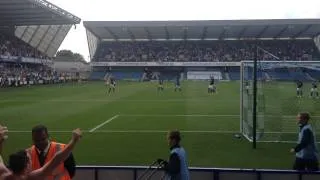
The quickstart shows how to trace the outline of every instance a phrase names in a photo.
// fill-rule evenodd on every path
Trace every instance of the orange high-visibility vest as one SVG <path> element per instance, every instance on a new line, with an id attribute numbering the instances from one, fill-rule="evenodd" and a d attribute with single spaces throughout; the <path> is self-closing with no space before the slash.
<path id="1" fill-rule="evenodd" d="M 46 179 L 44 180 L 71 180 L 71 179 L 67 170 L 65 169 L 64 164 L 65 163 L 61 163 L 54 171 L 50 176 L 46 177 Z M 26 151 L 28 152 L 30 158 L 30 162 L 31 170 L 36 170 L 41 168 L 37 150 L 35 146 L 34 145 Z M 55 143 L 57 142 L 51 142 L 47 154 L 46 153 L 45 164 L 46 164 L 53 159 L 54 155 L 65 148 L 65 144 Z"/>

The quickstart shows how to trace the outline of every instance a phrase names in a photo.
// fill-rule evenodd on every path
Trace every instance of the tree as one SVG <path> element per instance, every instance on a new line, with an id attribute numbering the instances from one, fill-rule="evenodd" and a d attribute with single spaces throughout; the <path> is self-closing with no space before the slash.
<path id="1" fill-rule="evenodd" d="M 88 64 L 87 63 L 84 58 L 83 55 L 82 55 L 78 53 L 74 53 L 70 50 L 61 50 L 57 52 L 55 57 L 54 60 L 59 61 L 67 61 L 80 62 L 84 63 Z"/>

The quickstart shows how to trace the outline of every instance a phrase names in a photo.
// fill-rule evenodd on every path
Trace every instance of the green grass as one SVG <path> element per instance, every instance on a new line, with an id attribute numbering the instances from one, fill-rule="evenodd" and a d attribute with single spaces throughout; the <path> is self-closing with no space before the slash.
<path id="1" fill-rule="evenodd" d="M 238 132 L 240 127 L 240 101 L 239 82 L 222 82 L 218 84 L 218 94 L 214 95 L 207 94 L 207 82 L 186 82 L 182 84 L 183 93 L 173 92 L 173 84 L 166 84 L 164 92 L 156 92 L 157 83 L 119 82 L 117 92 L 113 94 L 106 94 L 106 89 L 101 81 L 80 85 L 66 85 L 40 86 L 28 88 L 6 89 L 0 89 L 0 123 L 8 126 L 11 131 L 4 152 L 5 158 L 11 152 L 31 146 L 31 128 L 38 123 L 48 126 L 52 139 L 67 143 L 71 133 L 65 131 L 70 131 L 74 128 L 79 127 L 86 131 L 81 142 L 75 151 L 77 163 L 83 165 L 146 165 L 159 157 L 166 158 L 169 152 L 166 140 L 166 131 L 173 129 L 178 129 L 182 131 L 183 139 L 182 144 L 187 151 L 190 166 L 216 167 L 245 168 L 271 168 L 290 169 L 294 156 L 288 151 L 295 144 L 285 143 L 258 143 L 258 149 L 253 150 L 251 144 L 245 138 L 239 139 L 234 138 L 234 132 Z M 269 131 L 275 131 L 296 132 L 296 127 L 294 115 L 303 110 L 307 110 L 316 116 L 320 114 L 319 100 L 313 100 L 306 97 L 301 99 L 295 98 L 295 85 L 291 83 L 270 83 L 265 86 L 266 106 L 266 115 L 270 115 L 266 120 L 265 128 Z M 117 117 L 92 133 L 87 131 L 117 115 Z M 295 140 L 297 134 L 281 135 L 281 138 Z M 286 115 L 291 117 L 282 117 Z"/>

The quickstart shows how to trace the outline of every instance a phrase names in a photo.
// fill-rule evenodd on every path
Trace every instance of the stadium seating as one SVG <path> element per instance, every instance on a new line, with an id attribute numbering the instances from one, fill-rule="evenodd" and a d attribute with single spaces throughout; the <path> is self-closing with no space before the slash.
<path id="1" fill-rule="evenodd" d="M 258 45 L 265 50 L 273 54 L 274 56 L 261 51 L 258 55 L 259 60 L 276 60 L 276 56 L 283 60 L 311 60 L 319 58 L 319 51 L 312 40 L 250 40 L 244 41 L 159 41 L 137 42 L 104 42 L 97 51 L 94 58 L 94 61 L 119 61 L 126 62 L 131 61 L 135 62 L 140 61 L 202 61 L 210 62 L 221 61 L 233 61 L 250 60 L 254 59 L 255 45 Z"/>
<path id="2" fill-rule="evenodd" d="M 52 68 L 41 63 L 25 63 L 21 62 L 21 58 L 38 59 L 49 59 L 46 56 L 21 40 L 11 35 L 6 34 L 0 32 L 0 87 L 9 87 L 13 86 L 15 87 L 24 85 L 29 84 L 35 84 L 41 82 L 49 81 L 49 79 L 53 80 L 53 72 Z"/>
<path id="3" fill-rule="evenodd" d="M 24 42 L 13 36 L 9 35 L 5 35 L 0 32 L 0 55 L 9 56 L 28 57 L 38 58 L 41 59 L 45 58 L 48 59 L 48 57 L 47 57 L 37 50 Z"/>

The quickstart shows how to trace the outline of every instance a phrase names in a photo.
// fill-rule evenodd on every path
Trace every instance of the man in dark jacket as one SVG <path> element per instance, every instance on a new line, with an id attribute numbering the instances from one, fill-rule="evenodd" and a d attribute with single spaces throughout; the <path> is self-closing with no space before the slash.
<path id="1" fill-rule="evenodd" d="M 167 136 L 168 142 L 170 149 L 170 154 L 169 161 L 161 160 L 163 159 L 158 159 L 158 163 L 163 165 L 167 176 L 167 180 L 189 180 L 189 173 L 187 161 L 186 153 L 183 147 L 180 146 L 181 137 L 179 131 L 170 131 Z"/>
<path id="2" fill-rule="evenodd" d="M 296 157 L 293 169 L 303 171 L 307 170 L 310 171 L 317 171 L 319 170 L 318 165 L 318 151 L 315 136 L 312 129 L 310 124 L 309 123 L 310 117 L 309 113 L 299 113 L 297 117 L 298 123 L 300 127 L 298 141 L 298 143 L 295 148 L 292 148 L 291 151 L 292 153 L 296 153 Z"/>

